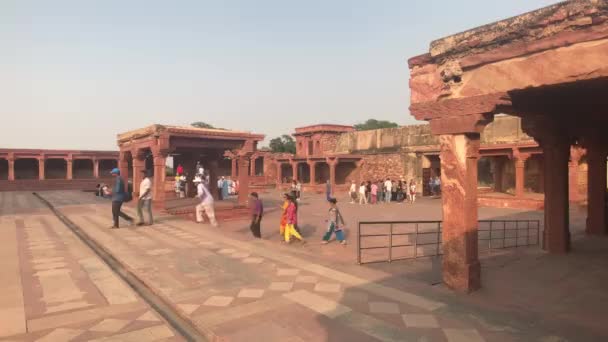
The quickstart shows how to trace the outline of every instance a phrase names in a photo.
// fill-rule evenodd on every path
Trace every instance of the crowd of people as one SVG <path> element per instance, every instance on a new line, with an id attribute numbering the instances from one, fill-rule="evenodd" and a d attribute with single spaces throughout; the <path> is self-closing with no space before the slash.
<path id="1" fill-rule="evenodd" d="M 354 180 L 352 181 L 349 189 L 350 203 L 353 204 L 358 203 L 362 205 L 365 204 L 376 204 L 396 202 L 397 203 L 403 203 L 407 202 L 414 203 L 418 192 L 416 181 L 412 178 L 409 182 L 401 180 L 397 181 L 387 178 L 384 180 L 362 182 L 358 185 Z"/>

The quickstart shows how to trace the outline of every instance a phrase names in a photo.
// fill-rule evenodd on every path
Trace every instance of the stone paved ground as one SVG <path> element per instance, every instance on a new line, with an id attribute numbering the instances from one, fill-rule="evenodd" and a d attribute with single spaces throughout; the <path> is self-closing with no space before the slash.
<path id="1" fill-rule="evenodd" d="M 605 268 L 586 265 L 586 270 L 598 284 L 571 281 L 561 273 L 563 260 L 549 258 L 535 247 L 489 253 L 483 256 L 484 284 L 490 285 L 472 296 L 456 295 L 440 286 L 429 286 L 440 278 L 437 259 L 359 266 L 355 264 L 355 243 L 344 247 L 334 243 L 324 246 L 317 244 L 324 230 L 325 205 L 319 196 L 304 197 L 301 208 L 300 223 L 309 243 L 284 245 L 279 242 L 277 223 L 279 212 L 271 213 L 264 218 L 262 241 L 252 241 L 246 222 L 231 222 L 215 228 L 171 217 L 161 217 L 155 226 L 109 230 L 109 203 L 94 199 L 90 194 L 75 192 L 45 192 L 44 196 L 136 274 L 202 330 L 209 331 L 233 341 L 258 340 L 281 341 L 560 341 L 561 336 L 573 341 L 597 341 L 608 337 L 607 329 L 602 324 L 608 316 L 606 311 Z M 423 200 L 412 206 L 394 204 L 387 206 L 369 207 L 341 204 L 350 228 L 356 220 L 439 219 L 440 213 L 437 200 Z M 23 212 L 26 222 L 43 210 L 28 194 L 4 194 L 3 213 L 27 207 L 32 213 Z M 541 212 L 524 213 L 510 210 L 480 209 L 480 217 L 540 218 Z M 35 281 L 27 279 L 22 268 L 22 282 L 13 293 L 23 288 L 24 297 L 29 298 L 36 287 Z M 92 268 L 78 261 L 74 266 L 82 273 Z M 541 275 L 519 274 L 526 267 Z M 577 309 L 573 298 L 590 305 Z M 273 193 L 265 196 L 274 204 L 279 194 Z M 554 271 L 543 266 L 553 266 L 563 278 L 554 278 Z M 23 251 L 22 244 L 12 245 L 15 253 Z M 0 243 L 10 249 L 10 240 L 2 239 Z M 16 307 L 36 307 L 26 301 Z M 351 227 L 349 237 L 352 243 L 356 234 Z M 595 252 L 606 257 L 606 250 L 599 248 Z M 561 297 L 569 291 L 577 292 L 569 298 Z M 590 291 L 591 296 L 578 293 L 581 289 Z M 75 296 L 62 291 L 58 297 Z M 111 292 L 116 296 L 122 296 L 123 290 Z M 8 313 L 3 304 L 0 314 Z M 534 261 L 532 269 L 525 261 Z M 3 228 L 7 216 L 2 216 Z M 576 317 L 582 311 L 584 319 Z M 79 245 L 77 240 L 68 245 Z"/>
<path id="2" fill-rule="evenodd" d="M 174 331 L 92 252 L 34 196 L 28 193 L 0 192 L 0 340 L 23 341 L 84 341 L 88 340 L 105 341 L 181 341 Z"/>

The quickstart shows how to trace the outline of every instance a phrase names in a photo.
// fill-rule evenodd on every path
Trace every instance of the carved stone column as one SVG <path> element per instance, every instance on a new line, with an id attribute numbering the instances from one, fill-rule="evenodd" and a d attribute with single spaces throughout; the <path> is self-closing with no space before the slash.
<path id="1" fill-rule="evenodd" d="M 236 157 L 233 157 L 231 160 L 231 176 L 232 180 L 236 180 L 237 178 L 238 171 L 237 166 L 237 161 Z"/>
<path id="2" fill-rule="evenodd" d="M 442 228 L 443 254 L 443 279 L 445 284 L 451 288 L 459 291 L 468 292 L 476 290 L 481 287 L 480 270 L 480 265 L 478 257 L 478 223 L 477 200 L 477 164 L 479 157 L 480 134 L 473 134 L 440 135 L 441 153 L 440 151 L 441 167 L 443 223 Z"/>
<path id="3" fill-rule="evenodd" d="M 99 160 L 96 158 L 94 158 L 93 161 L 93 175 L 95 179 L 98 179 L 99 177 Z"/>
<path id="4" fill-rule="evenodd" d="M 568 167 L 570 148 L 568 141 L 558 134 L 542 141 L 543 154 L 545 162 L 544 173 L 545 204 L 544 209 L 545 214 L 544 243 L 544 249 L 552 253 L 567 253 L 570 248 L 569 215 L 569 206 L 568 171 Z"/>
<path id="5" fill-rule="evenodd" d="M 338 158 L 331 160 L 327 157 L 326 161 L 329 166 L 330 176 L 330 180 L 331 190 L 332 188 L 335 193 L 336 181 L 336 167 L 338 163 Z"/>
<path id="6" fill-rule="evenodd" d="M 143 150 L 132 150 L 131 155 L 133 156 L 132 165 L 133 171 L 132 179 L 133 197 L 136 198 L 139 196 L 139 186 L 143 178 L 143 172 L 141 172 L 145 170 L 145 160 L 146 156 Z"/>
<path id="7" fill-rule="evenodd" d="M 525 191 L 525 164 L 527 159 L 529 159 L 530 155 L 521 153 L 516 150 L 514 153 L 515 178 L 515 194 L 517 198 L 523 198 Z"/>
<path id="8" fill-rule="evenodd" d="M 44 180 L 45 178 L 45 158 L 44 156 L 40 156 L 38 159 L 39 173 L 39 180 Z"/>
<path id="9" fill-rule="evenodd" d="M 7 160 L 8 160 L 8 180 L 10 181 L 14 181 L 15 179 L 15 169 L 14 167 L 15 161 L 14 157 L 9 156 Z"/>
<path id="10" fill-rule="evenodd" d="M 249 179 L 248 170 L 250 165 L 249 156 L 239 156 L 238 164 L 239 166 L 239 182 L 238 205 L 246 205 L 248 201 L 249 191 Z"/>
<path id="11" fill-rule="evenodd" d="M 579 188 L 579 164 L 580 160 L 585 153 L 583 149 L 577 146 L 573 146 L 570 151 L 569 172 L 569 198 L 570 202 L 577 202 L 581 201 L 581 198 Z"/>
<path id="12" fill-rule="evenodd" d="M 153 202 L 158 206 L 163 205 L 165 200 L 165 191 L 166 169 L 166 158 L 168 157 L 168 153 L 164 151 L 153 151 L 153 156 L 154 178 L 152 186 L 153 190 Z"/>
<path id="13" fill-rule="evenodd" d="M 67 169 L 66 175 L 66 179 L 68 180 L 72 180 L 73 178 L 73 160 L 71 154 L 70 156 L 66 158 L 66 171 Z"/>
<path id="14" fill-rule="evenodd" d="M 314 185 L 317 183 L 316 180 L 316 166 L 317 162 L 315 161 L 308 161 L 309 169 L 309 175 L 310 179 L 309 183 L 310 185 Z"/>
<path id="15" fill-rule="evenodd" d="M 282 170 L 282 163 L 278 162 L 276 162 L 277 176 L 277 180 L 276 178 L 277 183 L 276 185 L 277 189 L 281 189 L 282 185 L 282 177 L 283 179 Z"/>
<path id="16" fill-rule="evenodd" d="M 250 176 L 256 176 L 255 169 L 255 163 L 257 159 L 258 158 L 252 158 L 250 161 L 250 165 L 249 172 Z"/>
<path id="17" fill-rule="evenodd" d="M 293 161 L 290 162 L 290 163 L 292 167 L 292 180 L 298 180 L 298 163 Z"/>
<path id="18" fill-rule="evenodd" d="M 607 167 L 606 163 L 608 155 L 608 146 L 603 144 L 600 139 L 592 139 L 587 145 L 588 182 L 587 186 L 588 196 L 588 209 L 586 227 L 587 234 L 600 235 L 604 235 L 608 234 L 608 221 L 605 200 L 607 184 Z"/>

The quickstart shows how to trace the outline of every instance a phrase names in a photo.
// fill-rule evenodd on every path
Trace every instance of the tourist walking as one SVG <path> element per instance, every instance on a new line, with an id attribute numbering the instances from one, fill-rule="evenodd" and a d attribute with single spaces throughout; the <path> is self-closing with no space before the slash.
<path id="1" fill-rule="evenodd" d="M 328 224 L 327 232 L 323 237 L 322 244 L 328 244 L 331 237 L 335 232 L 337 242 L 338 240 L 342 245 L 346 245 L 346 241 L 344 237 L 343 231 L 344 221 L 342 216 L 337 206 L 337 199 L 333 198 L 329 200 L 329 210 L 328 212 L 329 216 L 327 220 Z"/>
<path id="2" fill-rule="evenodd" d="M 184 169 L 182 165 L 180 164 L 178 164 L 176 171 L 177 175 L 182 175 L 184 171 Z"/>
<path id="3" fill-rule="evenodd" d="M 292 235 L 302 242 L 304 242 L 304 240 L 300 234 L 295 228 L 297 224 L 297 207 L 296 200 L 293 196 L 289 196 L 289 204 L 286 211 L 286 217 L 287 223 L 285 227 L 284 236 L 286 243 L 290 243 Z"/>
<path id="4" fill-rule="evenodd" d="M 211 224 L 216 227 L 218 226 L 215 216 L 214 207 L 214 201 L 213 197 L 207 188 L 203 183 L 203 180 L 199 177 L 195 177 L 194 182 L 197 186 L 197 197 L 200 202 L 195 206 L 196 214 L 196 223 L 204 223 L 203 211 L 209 219 Z"/>
<path id="5" fill-rule="evenodd" d="M 353 180 L 352 179 L 349 191 L 350 199 L 351 199 L 350 203 L 354 205 L 357 199 L 357 189 L 356 182 Z"/>
<path id="6" fill-rule="evenodd" d="M 284 201 L 281 207 L 282 210 L 280 222 L 280 235 L 282 239 L 283 239 L 285 231 L 285 228 L 287 224 L 287 209 L 290 203 L 289 199 L 290 195 L 286 193 L 283 196 Z"/>
<path id="7" fill-rule="evenodd" d="M 367 203 L 371 203 L 371 181 L 367 181 L 366 184 L 366 197 Z"/>
<path id="8" fill-rule="evenodd" d="M 143 209 L 147 210 L 148 218 L 148 225 L 153 225 L 152 202 L 152 182 L 150 178 L 152 174 L 147 170 L 143 170 L 142 173 L 144 173 L 144 177 L 140 184 L 139 189 L 139 197 L 137 207 L 138 221 L 137 226 L 144 226 L 145 222 L 143 215 Z"/>
<path id="9" fill-rule="evenodd" d="M 366 189 L 366 184 L 367 183 L 363 182 L 360 184 L 359 191 L 359 203 L 360 205 L 365 204 L 367 204 Z"/>
<path id="10" fill-rule="evenodd" d="M 384 184 L 384 188 L 385 192 L 384 194 L 386 203 L 390 203 L 391 202 L 392 190 L 392 183 L 390 179 L 388 178 L 387 178 Z"/>
<path id="11" fill-rule="evenodd" d="M 131 194 L 125 190 L 125 183 L 120 175 L 120 171 L 117 167 L 111 170 L 111 175 L 115 177 L 115 181 L 112 192 L 112 210 L 113 224 L 111 228 L 118 229 L 119 227 L 119 217 L 123 218 L 131 224 L 133 223 L 133 218 L 121 211 L 121 208 L 124 202 L 129 202 Z"/>
<path id="12" fill-rule="evenodd" d="M 252 233 L 255 238 L 261 238 L 261 227 L 260 227 L 263 214 L 264 210 L 262 201 L 259 198 L 259 194 L 253 191 L 250 195 L 251 201 L 252 217 L 252 221 L 250 227 Z"/>
<path id="13" fill-rule="evenodd" d="M 416 184 L 414 180 L 410 180 L 410 184 L 409 189 L 410 190 L 411 202 L 414 203 L 416 199 Z"/>

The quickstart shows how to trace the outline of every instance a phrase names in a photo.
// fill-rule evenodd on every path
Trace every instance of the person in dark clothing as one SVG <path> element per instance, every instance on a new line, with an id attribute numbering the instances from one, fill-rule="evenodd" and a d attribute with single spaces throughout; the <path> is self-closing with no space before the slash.
<path id="1" fill-rule="evenodd" d="M 331 185 L 330 180 L 327 180 L 326 183 L 326 197 L 327 201 L 330 201 L 332 198 L 332 189 Z"/>
<path id="2" fill-rule="evenodd" d="M 256 192 L 252 192 L 250 195 L 251 200 L 252 220 L 250 227 L 252 233 L 255 238 L 261 238 L 261 227 L 260 227 L 264 209 L 263 208 L 263 204 Z"/>
<path id="3" fill-rule="evenodd" d="M 121 209 L 123 203 L 127 198 L 127 194 L 125 190 L 125 185 L 123 180 L 120 175 L 120 171 L 117 167 L 111 170 L 111 175 L 115 177 L 115 182 L 113 187 L 112 196 L 112 207 L 113 225 L 111 228 L 119 229 L 119 216 L 126 220 L 131 224 L 133 223 L 133 218 L 122 212 Z"/>

